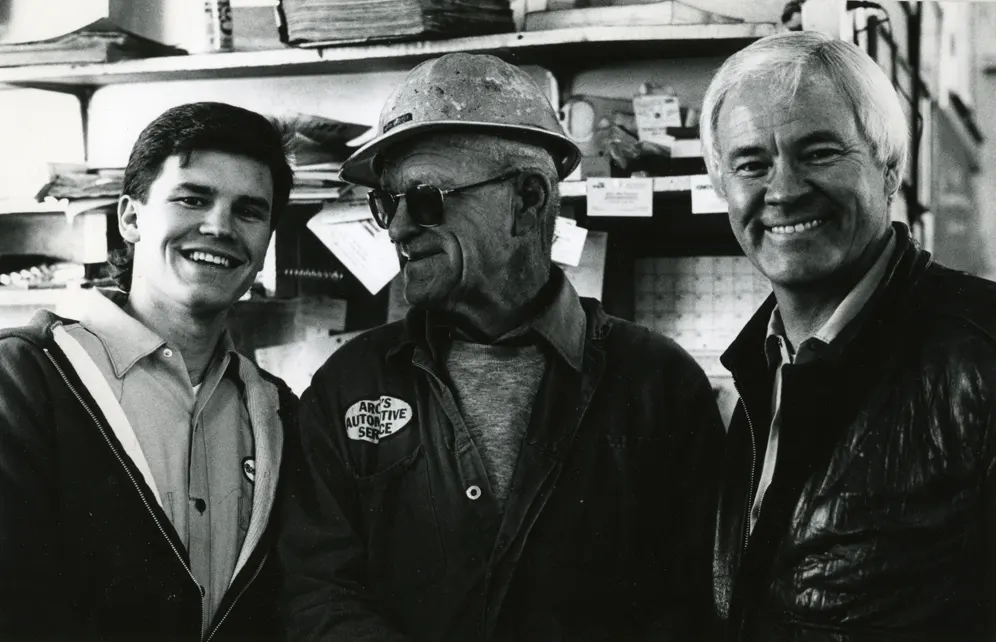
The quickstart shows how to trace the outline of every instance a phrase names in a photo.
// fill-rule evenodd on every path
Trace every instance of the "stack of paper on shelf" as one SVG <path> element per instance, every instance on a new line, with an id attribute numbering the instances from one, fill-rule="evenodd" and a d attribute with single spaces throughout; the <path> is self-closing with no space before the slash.
<path id="1" fill-rule="evenodd" d="M 157 42 L 126 31 L 109 20 L 100 19 L 77 30 L 47 39 L 28 42 L 0 42 L 0 67 L 43 64 L 72 63 L 91 63 L 112 62 L 127 59 L 186 54 L 184 50 Z"/>
<path id="2" fill-rule="evenodd" d="M 698 8 L 689 4 L 675 0 L 662 0 L 649 2 L 627 0 L 608 4 L 598 3 L 599 6 L 586 6 L 579 8 L 553 9 L 547 4 L 546 10 L 531 6 L 525 17 L 525 30 L 529 31 L 596 26 L 633 26 L 695 24 L 722 24 L 737 23 L 743 21 Z"/>
<path id="3" fill-rule="evenodd" d="M 121 192 L 124 170 L 119 168 L 98 168 L 72 163 L 49 163 L 49 180 L 36 195 L 37 200 L 50 199 L 69 199 L 116 198 Z"/>
<path id="4" fill-rule="evenodd" d="M 281 0 L 282 14 L 286 26 L 287 43 L 305 46 L 321 46 L 373 40 L 391 40 L 478 35 L 514 31 L 514 25 L 508 0 Z"/>
<path id="5" fill-rule="evenodd" d="M 291 193 L 291 200 L 333 200 L 344 197 L 350 190 L 350 186 L 338 179 L 338 172 L 343 162 L 357 146 L 355 141 L 368 133 L 370 128 L 364 125 L 339 121 L 310 114 L 292 114 L 277 119 L 278 126 L 283 130 L 289 159 L 294 167 L 294 187 Z"/>
<path id="6" fill-rule="evenodd" d="M 317 163 L 309 165 L 297 165 L 293 166 L 294 174 L 294 185 L 290 195 L 290 201 L 318 201 L 335 200 L 345 197 L 350 191 L 352 186 L 339 180 L 338 175 L 338 170 L 342 163 Z"/>
<path id="7" fill-rule="evenodd" d="M 396 251 L 386 232 L 375 223 L 365 202 L 345 200 L 327 204 L 307 222 L 307 227 L 363 285 L 372 294 L 377 294 L 401 270 Z"/>

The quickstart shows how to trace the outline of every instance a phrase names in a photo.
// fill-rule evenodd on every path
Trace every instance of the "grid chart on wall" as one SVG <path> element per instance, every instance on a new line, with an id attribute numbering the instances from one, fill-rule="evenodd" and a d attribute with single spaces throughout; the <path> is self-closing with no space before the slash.
<path id="1" fill-rule="evenodd" d="M 730 373 L 719 363 L 719 358 L 771 291 L 770 284 L 745 257 L 638 258 L 635 263 L 634 322 L 670 337 L 695 357 L 709 377 L 727 377 Z"/>

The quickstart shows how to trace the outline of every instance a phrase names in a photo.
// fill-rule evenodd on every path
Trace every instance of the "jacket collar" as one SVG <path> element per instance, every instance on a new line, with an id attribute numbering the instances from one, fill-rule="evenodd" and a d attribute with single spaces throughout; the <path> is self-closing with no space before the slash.
<path id="1" fill-rule="evenodd" d="M 533 332 L 555 351 L 574 371 L 580 372 L 583 364 L 586 333 L 586 312 L 578 295 L 561 268 L 552 264 L 550 280 L 546 289 L 549 294 L 549 300 L 542 305 L 532 320 L 498 340 Z M 435 359 L 438 355 L 438 345 L 441 340 L 433 323 L 432 313 L 424 310 L 412 309 L 407 315 L 399 344 L 392 348 L 388 354 L 389 358 L 399 353 L 407 346 L 424 343 Z"/>
<path id="2" fill-rule="evenodd" d="M 109 358 L 116 377 L 121 378 L 141 359 L 151 354 L 166 344 L 166 341 L 136 319 L 127 314 L 122 307 L 127 300 L 127 295 L 123 292 L 95 290 L 81 300 L 82 305 L 76 317 L 82 325 L 100 340 Z"/>
<path id="3" fill-rule="evenodd" d="M 857 318 L 882 283 L 894 255 L 896 246 L 896 234 L 891 228 L 888 232 L 888 241 L 871 267 L 840 303 L 825 323 L 812 335 L 796 346 L 788 346 L 783 323 L 778 306 L 774 307 L 768 326 L 765 346 L 769 367 L 775 362 L 777 357 L 778 362 L 787 361 L 781 356 L 783 351 L 789 355 L 787 362 L 803 363 L 819 358 L 823 350 Z"/>
<path id="4" fill-rule="evenodd" d="M 124 311 L 123 306 L 127 300 L 127 293 L 111 290 L 94 290 L 79 300 L 79 309 L 72 314 L 83 326 L 97 337 L 103 346 L 111 363 L 115 376 L 120 379 L 140 360 L 166 345 L 166 341 L 139 321 Z M 236 359 L 236 347 L 230 334 L 226 328 L 222 333 L 215 351 L 215 359 L 221 359 L 226 355 Z"/>
<path id="5" fill-rule="evenodd" d="M 930 253 L 921 249 L 913 239 L 907 226 L 900 222 L 893 222 L 895 248 L 877 290 L 849 324 L 840 331 L 822 353 L 824 359 L 837 360 L 851 341 L 865 329 L 869 318 L 891 316 L 898 313 L 898 303 L 911 292 L 932 261 Z M 763 348 L 769 322 L 777 303 L 772 293 L 747 323 L 737 337 L 721 357 L 722 364 L 735 375 L 739 371 L 755 368 L 766 363 Z"/>

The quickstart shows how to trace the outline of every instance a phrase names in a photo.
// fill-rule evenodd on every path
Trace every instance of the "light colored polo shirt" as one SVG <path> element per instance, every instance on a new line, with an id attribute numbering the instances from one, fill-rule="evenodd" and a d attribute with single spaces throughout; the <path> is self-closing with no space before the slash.
<path id="1" fill-rule="evenodd" d="M 777 305 L 770 316 L 765 346 L 769 366 L 775 369 L 772 397 L 772 419 L 762 467 L 749 519 L 748 534 L 752 532 L 759 517 L 764 497 L 772 481 L 778 455 L 779 439 L 782 422 L 781 414 L 782 402 L 782 369 L 784 365 L 812 361 L 818 358 L 819 349 L 831 343 L 860 312 L 868 302 L 883 280 L 896 245 L 895 233 L 890 231 L 891 235 L 887 245 L 872 266 L 838 306 L 831 316 L 815 334 L 801 342 L 797 351 L 792 351 L 786 338 L 783 323 Z"/>
<path id="2" fill-rule="evenodd" d="M 83 346 L 110 386 L 133 429 L 159 492 L 163 509 L 188 553 L 191 572 L 203 590 L 202 634 L 205 634 L 228 588 L 248 530 L 253 507 L 254 449 L 253 431 L 245 401 L 244 384 L 239 375 L 239 358 L 229 333 L 224 331 L 200 386 L 192 387 L 181 352 L 122 310 L 124 295 L 92 295 L 78 315 L 80 323 L 66 326 L 67 332 Z"/>

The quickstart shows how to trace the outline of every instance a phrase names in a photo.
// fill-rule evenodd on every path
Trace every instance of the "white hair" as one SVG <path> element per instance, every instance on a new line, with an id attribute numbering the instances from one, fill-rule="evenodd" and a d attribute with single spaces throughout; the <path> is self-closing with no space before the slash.
<path id="1" fill-rule="evenodd" d="M 727 59 L 712 79 L 704 97 L 700 127 L 701 141 L 707 169 L 715 186 L 720 187 L 720 142 L 716 137 L 719 114 L 726 96 L 743 83 L 758 79 L 769 81 L 773 94 L 788 99 L 792 98 L 806 74 L 823 73 L 853 107 L 858 129 L 870 144 L 874 157 L 885 167 L 895 170 L 898 177 L 903 178 L 906 167 L 910 132 L 901 101 L 891 82 L 879 65 L 856 45 L 813 31 L 795 31 L 781 33 L 761 39 Z"/>

